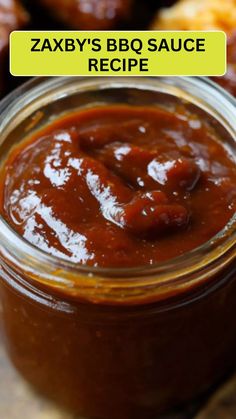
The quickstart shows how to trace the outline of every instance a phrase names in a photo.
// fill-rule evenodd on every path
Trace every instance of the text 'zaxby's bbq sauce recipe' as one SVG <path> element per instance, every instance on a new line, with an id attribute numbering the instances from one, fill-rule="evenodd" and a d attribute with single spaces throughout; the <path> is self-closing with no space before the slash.
<path id="1" fill-rule="evenodd" d="M 222 229 L 234 214 L 236 206 L 236 170 L 233 155 L 223 146 L 224 139 L 218 137 L 212 126 L 182 105 L 170 110 L 159 107 L 142 107 L 126 105 L 112 105 L 83 109 L 58 119 L 14 148 L 5 164 L 2 174 L 3 190 L 1 197 L 1 212 L 9 224 L 26 240 L 49 254 L 83 265 L 112 268 L 124 268 L 155 264 L 180 255 L 206 242 Z"/>

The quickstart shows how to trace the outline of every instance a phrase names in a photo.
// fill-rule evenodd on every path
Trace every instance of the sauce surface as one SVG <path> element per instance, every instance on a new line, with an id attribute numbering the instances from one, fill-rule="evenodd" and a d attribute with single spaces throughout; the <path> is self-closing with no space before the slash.
<path id="1" fill-rule="evenodd" d="M 29 242 L 48 253 L 84 265 L 104 267 L 131 267 L 152 264 L 178 256 L 206 242 L 224 227 L 236 210 L 236 169 L 234 159 L 222 144 L 223 139 L 219 139 L 213 129 L 197 115 L 190 113 L 182 105 L 173 110 L 156 107 L 139 107 L 124 105 L 114 105 L 81 110 L 55 121 L 13 150 L 5 165 L 2 176 L 4 184 L 0 202 L 0 211 L 11 226 Z"/>

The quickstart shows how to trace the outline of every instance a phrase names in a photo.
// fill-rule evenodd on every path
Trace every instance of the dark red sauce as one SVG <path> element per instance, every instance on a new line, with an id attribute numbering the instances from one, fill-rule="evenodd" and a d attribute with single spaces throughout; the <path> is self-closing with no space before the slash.
<path id="1" fill-rule="evenodd" d="M 218 138 L 213 129 L 197 115 L 191 114 L 182 106 L 171 111 L 155 107 L 135 107 L 121 105 L 112 107 L 105 106 L 81 110 L 72 115 L 66 116 L 52 123 L 16 148 L 9 158 L 4 169 L 5 183 L 1 204 L 1 212 L 13 228 L 28 241 L 48 253 L 81 264 L 104 267 L 126 267 L 153 264 L 182 254 L 206 242 L 224 227 L 234 213 L 236 200 L 236 171 L 234 159 L 224 147 L 222 138 Z"/>

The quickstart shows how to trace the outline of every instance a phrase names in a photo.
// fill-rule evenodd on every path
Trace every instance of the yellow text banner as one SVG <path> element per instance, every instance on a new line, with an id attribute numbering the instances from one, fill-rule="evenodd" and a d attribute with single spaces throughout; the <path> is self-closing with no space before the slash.
<path id="1" fill-rule="evenodd" d="M 133 31 L 126 32 L 122 31 L 97 32 L 70 31 L 15 31 L 10 34 L 10 71 L 13 76 L 64 76 L 68 75 L 75 76 L 128 76 L 178 76 L 182 75 L 191 76 L 222 76 L 226 70 L 226 36 L 224 32 L 218 31 Z"/>

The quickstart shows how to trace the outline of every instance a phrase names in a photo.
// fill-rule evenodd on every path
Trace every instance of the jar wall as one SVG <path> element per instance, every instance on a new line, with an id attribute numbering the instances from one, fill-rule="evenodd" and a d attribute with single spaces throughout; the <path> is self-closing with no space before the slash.
<path id="1" fill-rule="evenodd" d="M 3 308 L 2 318 L 6 344 L 10 357 L 17 368 L 33 386 L 50 398 L 85 417 L 101 419 L 156 419 L 157 414 L 189 401 L 206 391 L 232 369 L 235 363 L 236 339 L 235 319 L 236 313 L 235 220 L 220 237 L 200 250 L 195 249 L 193 267 L 187 254 L 182 261 L 170 263 L 171 268 L 147 273 L 138 272 L 136 277 L 119 277 L 117 272 L 111 277 L 89 270 L 81 270 L 80 266 L 67 264 L 58 259 L 51 258 L 17 236 L 0 216 L 0 265 L 4 268 L 0 272 L 0 296 Z M 235 101 L 203 79 L 166 78 L 129 81 L 125 79 L 112 81 L 96 79 L 63 78 L 44 81 L 35 79 L 36 86 L 23 88 L 0 107 L 0 122 L 2 129 L 0 143 L 0 161 L 4 162 L 9 152 L 21 139 L 44 126 L 50 120 L 62 114 L 93 103 L 121 103 L 155 105 L 162 104 L 170 106 L 181 98 L 201 114 L 219 133 L 231 150 L 235 150 Z M 142 305 L 138 299 L 142 297 L 142 302 L 165 297 L 165 292 L 176 295 L 176 299 Z M 63 298 L 53 294 L 54 287 L 62 287 Z M 91 299 L 95 296 L 97 303 L 80 303 L 79 298 Z M 233 263 L 223 273 L 222 268 L 230 259 Z M 71 289 L 79 297 L 69 299 Z M 48 284 L 47 292 L 40 288 L 42 283 Z M 190 279 L 187 273 L 192 270 L 194 274 Z M 212 277 L 213 270 L 219 272 L 216 276 Z M 183 296 L 183 288 L 190 291 Z M 137 296 L 136 305 L 132 305 Z"/>
<path id="2" fill-rule="evenodd" d="M 15 278 L 4 272 L 0 290 L 2 299 L 4 331 L 9 354 L 14 364 L 27 380 L 48 397 L 88 418 L 115 419 L 156 419 L 156 415 L 165 410 L 188 401 L 207 390 L 211 386 L 217 383 L 224 374 L 230 372 L 235 362 L 236 340 L 235 320 L 236 316 L 236 280 L 235 267 L 231 266 L 224 274 L 225 281 L 218 287 L 190 301 L 193 296 L 189 296 L 179 304 L 160 309 L 157 304 L 124 308 L 62 301 L 56 297 L 51 301 L 50 306 L 41 298 L 41 302 L 32 294 L 27 296 L 12 287 Z"/>

